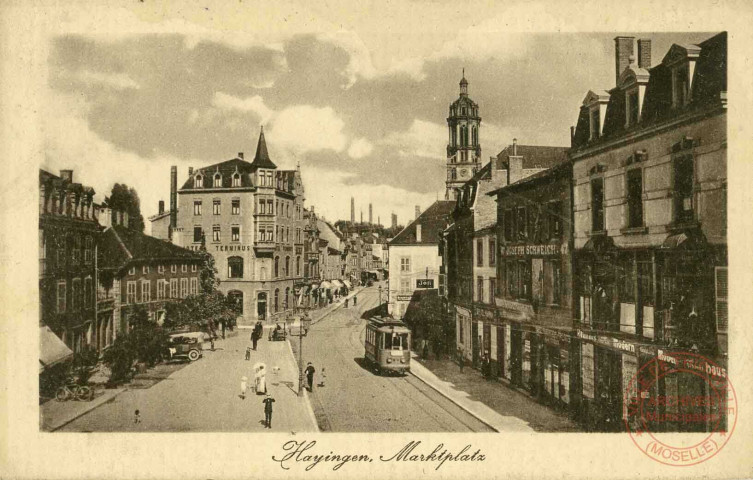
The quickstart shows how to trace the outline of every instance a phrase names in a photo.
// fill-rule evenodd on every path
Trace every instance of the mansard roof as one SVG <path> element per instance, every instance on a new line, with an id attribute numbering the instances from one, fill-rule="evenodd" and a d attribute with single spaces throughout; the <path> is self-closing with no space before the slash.
<path id="1" fill-rule="evenodd" d="M 252 164 L 239 158 L 235 158 L 195 170 L 191 176 L 186 181 L 180 189 L 194 189 L 194 180 L 200 172 L 202 176 L 202 187 L 208 189 L 214 186 L 214 175 L 219 172 L 222 177 L 222 184 L 221 188 L 230 188 L 232 185 L 232 177 L 237 171 L 241 176 L 241 187 L 253 187 L 252 179 L 249 174 L 257 170 Z"/>
<path id="2" fill-rule="evenodd" d="M 163 261 L 179 261 L 183 260 L 195 262 L 201 259 L 199 254 L 166 241 L 155 238 L 138 231 L 129 229 L 119 224 L 106 229 L 103 233 L 98 244 L 99 268 L 119 270 L 132 262 Z"/>

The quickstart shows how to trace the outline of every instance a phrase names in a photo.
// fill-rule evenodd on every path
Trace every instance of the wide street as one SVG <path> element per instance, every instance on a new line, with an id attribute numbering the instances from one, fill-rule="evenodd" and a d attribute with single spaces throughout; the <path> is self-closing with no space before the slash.
<path id="1" fill-rule="evenodd" d="M 379 293 L 376 286 L 358 292 L 358 304 L 356 308 L 339 308 L 312 326 L 307 336 L 303 338 L 303 363 L 312 362 L 316 369 L 315 385 L 324 380 L 324 386 L 315 386 L 310 396 L 319 426 L 322 431 L 347 432 L 434 432 L 455 431 L 459 432 L 478 431 L 488 432 L 493 430 L 451 402 L 420 380 L 411 375 L 405 377 L 376 375 L 363 361 L 364 351 L 363 340 L 367 320 L 362 318 L 363 312 L 377 307 Z M 297 356 L 298 338 L 291 338 L 291 343 Z M 386 301 L 382 291 L 382 302 Z"/>

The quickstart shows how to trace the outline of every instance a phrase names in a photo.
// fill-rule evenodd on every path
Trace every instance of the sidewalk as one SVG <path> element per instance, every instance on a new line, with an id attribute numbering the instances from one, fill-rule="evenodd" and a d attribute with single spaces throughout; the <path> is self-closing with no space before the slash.
<path id="1" fill-rule="evenodd" d="M 539 403 L 533 398 L 498 381 L 488 381 L 477 371 L 467 366 L 461 374 L 457 364 L 449 360 L 420 360 L 416 353 L 412 353 L 411 373 L 468 412 L 497 431 L 560 432 L 580 431 L 581 429 L 564 414 Z"/>
<path id="2" fill-rule="evenodd" d="M 54 400 L 50 400 L 39 406 L 39 411 L 40 421 L 39 425 L 40 431 L 46 431 L 51 432 L 60 428 L 105 403 L 109 402 L 126 389 L 124 388 L 118 388 L 114 389 L 99 389 L 95 390 L 95 398 L 90 401 L 78 401 L 72 400 L 61 402 Z"/>

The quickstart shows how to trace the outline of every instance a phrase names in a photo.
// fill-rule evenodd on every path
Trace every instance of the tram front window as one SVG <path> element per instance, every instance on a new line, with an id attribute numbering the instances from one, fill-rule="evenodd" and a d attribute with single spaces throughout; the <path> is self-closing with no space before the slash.
<path id="1" fill-rule="evenodd" d="M 391 333 L 385 333 L 384 338 L 384 349 L 393 350 L 400 350 L 407 349 L 407 335 L 403 334 Z"/>

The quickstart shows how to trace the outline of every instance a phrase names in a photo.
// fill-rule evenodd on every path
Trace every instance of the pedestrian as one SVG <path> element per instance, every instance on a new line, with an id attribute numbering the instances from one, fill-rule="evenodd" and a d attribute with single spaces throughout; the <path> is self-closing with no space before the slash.
<path id="1" fill-rule="evenodd" d="M 347 297 L 345 300 L 345 308 L 348 308 L 348 304 L 349 300 Z"/>
<path id="2" fill-rule="evenodd" d="M 313 391 L 313 385 L 315 369 L 310 361 L 309 363 L 308 361 L 307 367 L 305 370 L 306 378 L 307 376 L 308 389 L 310 392 Z"/>
<path id="3" fill-rule="evenodd" d="M 264 363 L 259 364 L 256 370 L 255 381 L 255 390 L 257 395 L 262 394 L 267 394 L 266 379 L 266 371 Z"/>
<path id="4" fill-rule="evenodd" d="M 353 305 L 356 306 L 357 304 L 357 296 L 354 295 L 353 300 L 354 300 Z"/>
<path id="5" fill-rule="evenodd" d="M 458 359 L 460 371 L 462 373 L 464 369 L 465 363 L 464 355 L 463 354 L 462 350 L 458 349 Z"/>
<path id="6" fill-rule="evenodd" d="M 429 351 L 428 342 L 427 340 L 424 340 L 424 343 L 422 352 L 422 356 L 424 360 L 427 360 L 429 355 Z"/>
<path id="7" fill-rule="evenodd" d="M 247 380 L 248 380 L 246 376 L 243 376 L 241 380 L 240 389 L 241 387 L 241 393 L 240 395 L 241 399 L 245 399 L 247 388 Z"/>
<path id="8" fill-rule="evenodd" d="M 248 361 L 250 360 L 251 352 L 251 346 L 247 346 L 245 356 L 245 360 Z"/>
<path id="9" fill-rule="evenodd" d="M 263 400 L 265 416 L 265 428 L 272 428 L 271 424 L 272 420 L 273 407 L 272 404 L 276 401 L 268 393 Z"/>
<path id="10" fill-rule="evenodd" d="M 140 410 L 136 409 L 134 415 L 134 424 L 138 424 L 141 423 L 140 412 Z"/>
<path id="11" fill-rule="evenodd" d="M 326 368 L 322 367 L 321 374 L 321 380 L 319 384 L 317 385 L 320 387 L 324 387 L 325 385 L 326 374 L 325 369 Z"/>
<path id="12" fill-rule="evenodd" d="M 226 335 L 225 333 L 226 329 L 226 322 L 223 318 L 223 320 L 221 320 L 221 334 L 223 339 L 225 339 Z"/>

